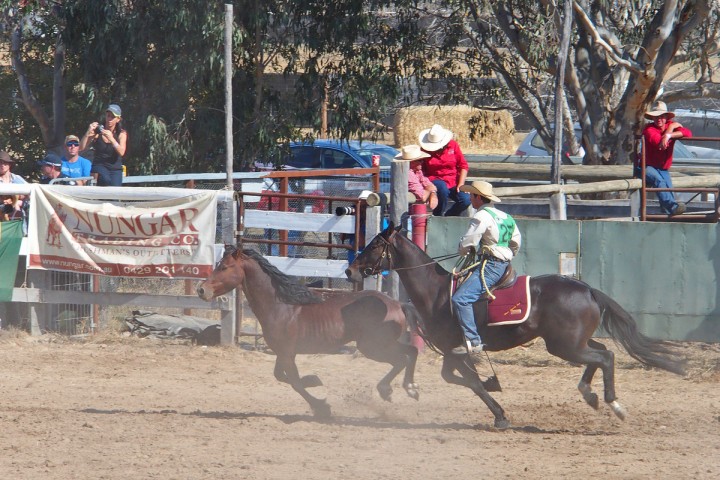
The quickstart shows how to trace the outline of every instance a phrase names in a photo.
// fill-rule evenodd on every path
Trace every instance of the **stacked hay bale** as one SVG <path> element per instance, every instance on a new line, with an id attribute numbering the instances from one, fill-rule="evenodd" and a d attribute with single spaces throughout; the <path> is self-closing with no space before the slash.
<path id="1" fill-rule="evenodd" d="M 436 123 L 452 131 L 463 152 L 467 154 L 513 154 L 516 148 L 514 122 L 511 114 L 507 111 L 486 110 L 467 106 L 426 106 L 424 107 L 410 107 L 399 109 L 395 115 L 394 127 L 395 145 L 399 147 L 404 145 L 418 143 L 418 136 L 421 131 L 430 127 Z"/>

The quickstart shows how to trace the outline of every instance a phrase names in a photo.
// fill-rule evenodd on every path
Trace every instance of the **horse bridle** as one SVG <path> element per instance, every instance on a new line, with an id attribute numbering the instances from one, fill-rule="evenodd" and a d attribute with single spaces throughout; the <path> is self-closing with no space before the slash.
<path id="1" fill-rule="evenodd" d="M 410 267 L 402 267 L 394 268 L 392 264 L 392 254 L 390 250 L 391 245 L 390 241 L 397 232 L 393 231 L 387 239 L 382 236 L 376 237 L 383 241 L 383 249 L 375 264 L 371 267 L 367 267 L 360 270 L 361 275 L 365 278 L 371 276 L 380 274 L 383 270 L 391 270 L 395 271 L 406 270 L 410 270 L 434 264 L 439 260 L 446 260 L 450 258 L 454 258 L 460 256 L 459 254 L 455 254 L 443 255 L 439 257 L 434 257 L 430 262 L 412 266 Z M 388 262 L 384 266 L 383 262 Z"/>
<path id="2" fill-rule="evenodd" d="M 391 243 L 382 236 L 377 236 L 383 242 L 382 251 L 375 263 L 372 267 L 366 267 L 360 270 L 360 272 L 363 278 L 380 274 L 383 270 L 392 270 L 392 258 L 390 250 Z M 383 266 L 384 261 L 388 262 L 387 266 Z M 390 236 L 394 235 L 394 233 Z"/>

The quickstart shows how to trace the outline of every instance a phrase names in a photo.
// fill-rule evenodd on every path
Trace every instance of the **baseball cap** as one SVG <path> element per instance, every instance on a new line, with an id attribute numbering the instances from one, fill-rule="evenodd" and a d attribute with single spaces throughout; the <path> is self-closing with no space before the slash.
<path id="1" fill-rule="evenodd" d="M 57 168 L 61 168 L 62 164 L 61 158 L 57 155 L 53 153 L 48 153 L 45 158 L 38 162 L 38 166 L 48 165 Z"/>
<path id="2" fill-rule="evenodd" d="M 77 136 L 73 135 L 69 135 L 65 137 L 65 143 L 67 143 L 71 141 L 75 141 L 79 143 L 80 141 L 80 140 Z"/>
<path id="3" fill-rule="evenodd" d="M 110 104 L 106 110 L 106 111 L 110 111 L 116 117 L 121 117 L 122 113 L 121 112 L 121 108 L 116 104 Z"/>

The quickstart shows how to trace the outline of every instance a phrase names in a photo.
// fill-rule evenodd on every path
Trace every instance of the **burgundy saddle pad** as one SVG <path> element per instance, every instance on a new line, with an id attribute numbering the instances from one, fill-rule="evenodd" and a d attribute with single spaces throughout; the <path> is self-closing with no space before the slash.
<path id="1" fill-rule="evenodd" d="M 488 326 L 498 326 L 516 324 L 524 322 L 527 318 L 530 310 L 530 295 L 529 284 L 530 276 L 519 276 L 513 286 L 503 289 L 491 291 L 496 297 L 488 303 Z"/>

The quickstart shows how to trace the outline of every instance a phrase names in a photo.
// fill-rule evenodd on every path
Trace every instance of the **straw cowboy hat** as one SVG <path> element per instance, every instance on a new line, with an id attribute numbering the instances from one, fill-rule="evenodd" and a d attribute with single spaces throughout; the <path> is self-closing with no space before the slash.
<path id="1" fill-rule="evenodd" d="M 394 162 L 402 162 L 418 160 L 422 160 L 430 157 L 430 155 L 422 151 L 419 145 L 412 144 L 402 147 L 401 152 L 394 157 Z"/>
<path id="2" fill-rule="evenodd" d="M 652 110 L 645 113 L 645 118 L 652 120 L 658 117 L 666 115 L 668 118 L 672 118 L 676 115 L 668 110 L 667 106 L 664 102 L 658 101 L 653 105 Z"/>
<path id="3" fill-rule="evenodd" d="M 438 124 L 434 124 L 431 128 L 422 130 L 419 135 L 419 143 L 422 148 L 427 151 L 436 151 L 441 149 L 446 146 L 453 137 L 453 133 Z"/>
<path id="4" fill-rule="evenodd" d="M 493 194 L 493 188 L 491 184 L 487 182 L 483 181 L 474 181 L 469 185 L 464 185 L 460 187 L 461 192 L 462 191 L 479 195 L 493 202 L 501 202 L 500 198 L 499 198 Z"/>

